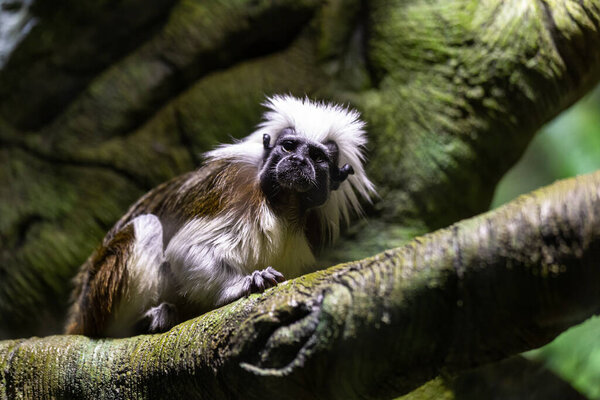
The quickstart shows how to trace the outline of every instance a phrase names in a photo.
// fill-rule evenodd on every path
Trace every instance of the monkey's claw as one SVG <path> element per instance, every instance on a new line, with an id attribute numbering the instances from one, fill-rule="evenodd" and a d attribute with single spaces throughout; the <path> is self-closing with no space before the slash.
<path id="1" fill-rule="evenodd" d="M 248 290 L 247 291 L 248 294 L 253 293 L 259 293 L 271 287 L 276 286 L 279 282 L 283 282 L 285 279 L 283 275 L 279 272 L 270 266 L 265 269 L 259 271 L 255 271 L 250 275 L 246 277 L 247 281 Z"/>

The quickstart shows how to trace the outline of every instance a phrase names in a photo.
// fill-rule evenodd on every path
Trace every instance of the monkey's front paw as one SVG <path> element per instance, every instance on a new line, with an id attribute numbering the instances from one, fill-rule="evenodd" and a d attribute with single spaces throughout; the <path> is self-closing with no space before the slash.
<path id="1" fill-rule="evenodd" d="M 279 272 L 270 266 L 265 269 L 260 271 L 255 271 L 250 275 L 246 276 L 245 288 L 246 294 L 255 293 L 259 293 L 271 287 L 276 286 L 279 282 L 283 282 L 285 279 L 283 275 Z"/>

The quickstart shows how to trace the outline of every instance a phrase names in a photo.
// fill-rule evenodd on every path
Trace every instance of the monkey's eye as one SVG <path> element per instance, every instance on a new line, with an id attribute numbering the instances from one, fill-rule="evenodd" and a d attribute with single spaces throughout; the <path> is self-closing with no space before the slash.
<path id="1" fill-rule="evenodd" d="M 284 140 L 282 143 L 282 147 L 284 151 L 289 152 L 293 151 L 295 148 L 295 142 L 291 140 Z"/>
<path id="2" fill-rule="evenodd" d="M 311 158 L 314 162 L 319 163 L 327 161 L 327 157 L 325 153 L 321 150 L 313 147 L 309 150 L 309 154 Z"/>

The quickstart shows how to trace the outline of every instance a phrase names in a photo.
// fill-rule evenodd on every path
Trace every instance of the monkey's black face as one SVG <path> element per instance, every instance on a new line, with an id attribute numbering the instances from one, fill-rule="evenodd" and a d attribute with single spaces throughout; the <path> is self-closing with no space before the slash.
<path id="1" fill-rule="evenodd" d="M 270 138 L 267 134 L 263 139 L 265 150 L 264 163 L 260 177 L 262 189 L 270 200 L 276 202 L 286 198 L 290 193 L 297 196 L 299 206 L 305 211 L 322 205 L 327 201 L 330 191 L 338 187 L 340 182 L 335 181 L 331 178 L 339 176 L 339 170 L 337 166 L 338 150 L 337 145 L 332 142 L 323 144 L 309 140 L 301 136 L 296 135 L 292 129 L 286 129 L 279 136 L 273 146 L 270 146 Z"/>

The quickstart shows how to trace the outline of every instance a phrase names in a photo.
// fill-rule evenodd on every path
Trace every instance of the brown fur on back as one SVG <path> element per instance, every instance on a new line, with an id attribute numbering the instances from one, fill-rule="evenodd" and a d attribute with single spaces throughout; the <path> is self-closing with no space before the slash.
<path id="1" fill-rule="evenodd" d="M 116 233 L 107 245 L 99 248 L 82 267 L 76 279 L 77 285 L 74 295 L 76 298 L 70 313 L 71 319 L 65 331 L 69 334 L 83 334 L 91 336 L 97 336 L 106 328 L 111 316 L 126 290 L 127 274 L 126 266 L 129 258 L 135 237 L 133 225 L 129 225 Z"/>
<path id="2" fill-rule="evenodd" d="M 235 166 L 226 162 L 213 162 L 205 165 L 199 169 L 174 178 L 158 186 L 147 193 L 131 206 L 125 214 L 108 233 L 104 240 L 105 244 L 125 225 L 139 215 L 151 213 L 160 218 L 163 229 L 165 247 L 173 235 L 178 231 L 185 222 L 195 217 L 216 215 L 224 208 L 227 196 L 223 193 L 230 182 L 222 182 L 235 175 Z"/>
<path id="3" fill-rule="evenodd" d="M 104 240 L 105 244 L 125 225 L 139 215 L 150 213 L 156 215 L 160 220 L 163 228 L 164 242 L 165 247 L 176 232 L 187 222 L 195 218 L 215 216 L 224 211 L 237 208 L 246 209 L 258 206 L 263 199 L 263 195 L 259 185 L 256 166 L 252 166 L 225 161 L 209 162 L 198 170 L 177 177 L 156 187 L 139 199 L 115 225 L 109 232 Z"/>

